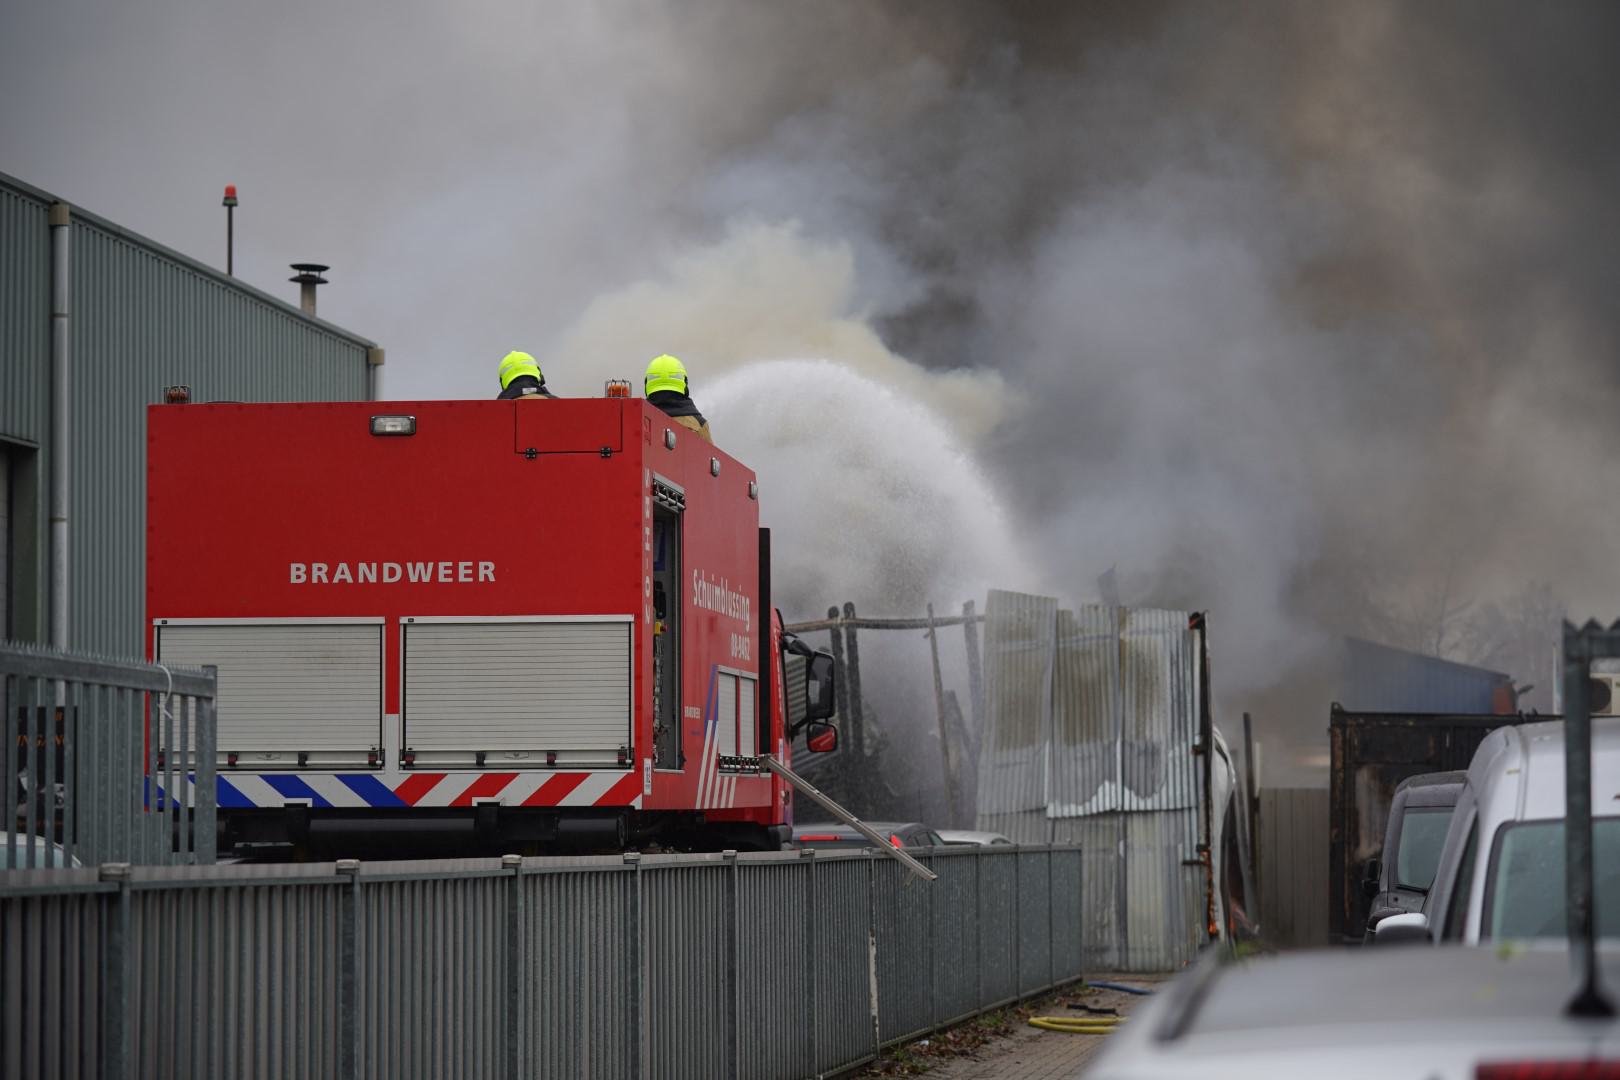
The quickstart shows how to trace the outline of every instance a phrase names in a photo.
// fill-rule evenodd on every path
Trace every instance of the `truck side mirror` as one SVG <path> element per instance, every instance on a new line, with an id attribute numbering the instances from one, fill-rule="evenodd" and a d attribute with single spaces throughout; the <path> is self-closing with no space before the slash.
<path id="1" fill-rule="evenodd" d="M 835 691 L 835 662 L 830 654 L 818 651 L 807 657 L 805 687 L 805 721 L 824 721 L 832 717 L 836 712 Z"/>
<path id="2" fill-rule="evenodd" d="M 821 721 L 815 721 L 808 725 L 806 746 L 813 753 L 824 753 L 836 750 L 838 743 L 838 730 L 834 725 Z"/>
<path id="3" fill-rule="evenodd" d="M 1365 866 L 1362 888 L 1364 895 L 1371 897 L 1377 895 L 1380 890 L 1381 868 L 1381 860 L 1377 857 L 1368 860 Z"/>
<path id="4" fill-rule="evenodd" d="M 1373 940 L 1376 945 L 1423 943 L 1430 943 L 1430 933 L 1427 916 L 1422 913 L 1415 912 L 1392 915 L 1380 921 L 1374 929 Z"/>

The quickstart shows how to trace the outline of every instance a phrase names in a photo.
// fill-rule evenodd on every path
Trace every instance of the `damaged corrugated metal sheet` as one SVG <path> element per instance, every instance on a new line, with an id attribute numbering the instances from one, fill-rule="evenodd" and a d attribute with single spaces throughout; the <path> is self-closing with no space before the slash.
<path id="1" fill-rule="evenodd" d="M 1202 771 L 1194 750 L 1200 731 L 1201 642 L 1189 626 L 1190 613 L 1093 605 L 1061 610 L 1054 598 L 999 592 L 990 593 L 985 622 L 985 726 L 980 764 L 978 823 L 1022 843 L 1075 842 L 1083 846 L 1085 951 L 1087 965 L 1125 970 L 1172 970 L 1192 960 L 1204 933 L 1203 880 L 1198 855 Z"/>

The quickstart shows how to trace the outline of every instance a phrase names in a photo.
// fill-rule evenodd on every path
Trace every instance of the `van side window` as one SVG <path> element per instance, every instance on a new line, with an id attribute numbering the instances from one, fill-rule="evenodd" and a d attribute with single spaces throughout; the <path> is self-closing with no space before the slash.
<path id="1" fill-rule="evenodd" d="M 1476 855 L 1478 827 L 1477 817 L 1470 827 L 1453 886 L 1441 940 L 1450 941 L 1460 941 L 1464 938 L 1466 918 Z"/>

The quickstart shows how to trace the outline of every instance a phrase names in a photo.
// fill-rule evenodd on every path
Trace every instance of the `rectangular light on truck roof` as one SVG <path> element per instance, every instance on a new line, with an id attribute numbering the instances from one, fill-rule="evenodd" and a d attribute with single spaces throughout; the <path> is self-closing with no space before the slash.
<path id="1" fill-rule="evenodd" d="M 407 415 L 377 415 L 370 418 L 370 433 L 377 436 L 414 435 L 416 428 L 416 417 Z"/>

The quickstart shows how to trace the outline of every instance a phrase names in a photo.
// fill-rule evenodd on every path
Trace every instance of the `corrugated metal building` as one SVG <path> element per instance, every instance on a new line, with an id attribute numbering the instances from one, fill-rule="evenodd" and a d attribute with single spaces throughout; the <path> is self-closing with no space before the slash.
<path id="1" fill-rule="evenodd" d="M 190 385 L 193 401 L 360 400 L 371 398 L 382 353 L 372 342 L 301 312 L 298 308 L 0 173 L 0 637 L 50 641 L 53 402 L 53 338 L 65 338 L 66 645 L 127 656 L 141 654 L 144 611 L 145 410 L 170 384 Z"/>

